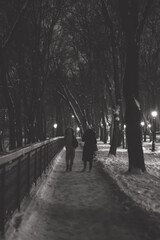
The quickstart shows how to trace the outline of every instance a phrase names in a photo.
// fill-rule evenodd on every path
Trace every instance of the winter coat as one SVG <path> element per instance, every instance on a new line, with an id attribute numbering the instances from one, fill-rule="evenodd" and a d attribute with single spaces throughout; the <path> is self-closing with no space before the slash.
<path id="1" fill-rule="evenodd" d="M 65 139 L 66 154 L 69 155 L 73 156 L 75 153 L 75 149 L 72 145 L 72 141 L 74 137 L 75 138 L 73 133 L 73 129 L 69 128 L 67 130 L 66 128 L 65 136 L 64 141 Z"/>
<path id="2" fill-rule="evenodd" d="M 73 136 L 71 135 L 67 135 L 69 136 L 65 136 L 65 146 L 67 150 L 70 149 L 74 150 L 73 145 L 72 147 L 72 142 Z"/>
<path id="3" fill-rule="evenodd" d="M 92 161 L 93 159 L 94 152 L 96 151 L 97 147 L 97 142 L 96 138 L 95 133 L 92 129 L 87 129 L 84 134 L 82 138 L 83 143 L 84 141 L 83 153 L 82 160 L 85 161 Z"/>

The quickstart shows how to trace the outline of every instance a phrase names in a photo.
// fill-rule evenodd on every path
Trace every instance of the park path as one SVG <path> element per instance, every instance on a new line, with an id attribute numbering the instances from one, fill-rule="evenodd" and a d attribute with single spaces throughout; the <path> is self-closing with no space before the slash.
<path id="1" fill-rule="evenodd" d="M 92 172 L 83 172 L 81 171 L 83 167 L 81 159 L 82 155 L 82 151 L 80 147 L 77 147 L 74 164 L 72 172 L 65 172 L 65 151 L 64 149 L 58 154 L 46 179 L 40 187 L 36 195 L 23 214 L 21 223 L 18 230 L 11 233 L 6 240 L 77 240 L 145 240 L 154 239 L 149 237 L 149 227 L 144 222 L 143 216 L 135 212 L 134 208 L 130 207 L 127 199 L 122 201 L 118 194 L 116 194 L 116 190 L 107 177 L 103 176 L 94 165 Z"/>

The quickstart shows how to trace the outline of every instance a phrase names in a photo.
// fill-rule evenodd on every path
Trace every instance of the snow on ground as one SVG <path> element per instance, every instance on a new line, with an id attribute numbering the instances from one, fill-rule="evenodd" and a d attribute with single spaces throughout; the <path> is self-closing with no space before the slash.
<path id="1" fill-rule="evenodd" d="M 156 142 L 156 151 L 154 152 L 151 151 L 151 143 L 143 143 L 144 156 L 145 160 L 146 170 L 148 170 L 144 173 L 138 174 L 127 174 L 128 166 L 128 157 L 127 150 L 119 148 L 117 151 L 117 157 L 108 157 L 109 145 L 99 142 L 98 147 L 99 151 L 97 153 L 97 160 L 101 162 L 103 166 L 105 171 L 114 179 L 122 191 L 123 191 L 130 197 L 139 205 L 149 211 L 160 213 L 160 190 L 159 192 L 160 184 L 160 144 Z"/>
<path id="2" fill-rule="evenodd" d="M 145 214 L 134 211 L 133 207 L 123 208 L 129 203 L 127 199 L 120 199 L 115 187 L 105 178 L 101 174 L 96 168 L 96 163 L 92 172 L 82 172 L 83 165 L 82 162 L 82 149 L 79 147 L 76 151 L 75 161 L 72 172 L 65 172 L 65 153 L 63 149 L 53 162 L 49 171 L 35 194 L 31 194 L 29 204 L 21 209 L 21 215 L 14 215 L 12 223 L 3 240 L 53 240 L 98 240 L 96 239 L 105 240 L 138 240 L 142 239 L 147 240 L 153 239 L 151 229 L 147 226 L 153 226 L 147 223 Z M 105 164 L 105 169 L 111 176 L 117 180 L 118 184 L 134 198 L 139 199 L 140 192 L 148 187 L 147 192 L 150 195 L 151 188 L 150 183 L 149 174 L 143 175 L 138 175 L 134 176 L 125 174 L 127 167 L 127 155 L 126 150 L 118 150 L 118 157 L 113 160 L 107 157 L 109 146 L 98 142 L 99 148 L 97 155 L 100 161 Z M 154 237 L 154 240 L 159 240 L 159 238 Z M 18 226 L 13 223 L 19 222 Z M 141 187 L 143 184 L 145 187 Z M 154 187 L 155 190 L 155 182 Z"/>

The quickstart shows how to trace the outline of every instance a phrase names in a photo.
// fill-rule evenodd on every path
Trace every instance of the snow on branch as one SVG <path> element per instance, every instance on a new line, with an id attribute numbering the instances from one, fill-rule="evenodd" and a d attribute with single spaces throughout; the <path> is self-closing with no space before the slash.
<path id="1" fill-rule="evenodd" d="M 140 104 L 138 100 L 134 97 L 133 98 L 138 109 L 141 110 Z"/>

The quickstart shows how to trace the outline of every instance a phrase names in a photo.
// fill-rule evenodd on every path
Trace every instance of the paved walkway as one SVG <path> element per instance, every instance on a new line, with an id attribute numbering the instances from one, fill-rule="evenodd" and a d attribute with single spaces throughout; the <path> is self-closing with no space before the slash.
<path id="1" fill-rule="evenodd" d="M 31 202 L 23 214 L 21 224 L 18 230 L 7 236 L 7 240 L 89 240 L 146 240 L 152 239 L 156 240 L 156 238 L 150 237 L 150 227 L 148 227 L 143 216 L 135 211 L 134 208 L 130 207 L 128 200 L 121 199 L 114 188 L 113 184 L 94 167 L 92 172 L 82 172 L 81 170 L 83 167 L 81 159 L 82 155 L 82 151 L 80 147 L 76 151 L 76 155 L 72 172 L 65 172 L 65 150 L 63 149 L 56 159 L 48 176 L 37 192 L 36 197 Z"/>

